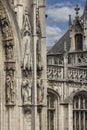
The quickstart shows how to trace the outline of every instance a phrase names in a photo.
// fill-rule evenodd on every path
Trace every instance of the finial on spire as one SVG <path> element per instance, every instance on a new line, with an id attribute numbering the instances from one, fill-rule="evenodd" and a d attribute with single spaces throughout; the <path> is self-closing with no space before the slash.
<path id="1" fill-rule="evenodd" d="M 78 3 L 75 8 L 76 13 L 76 17 L 78 17 L 79 12 L 80 8 L 79 9 Z"/>

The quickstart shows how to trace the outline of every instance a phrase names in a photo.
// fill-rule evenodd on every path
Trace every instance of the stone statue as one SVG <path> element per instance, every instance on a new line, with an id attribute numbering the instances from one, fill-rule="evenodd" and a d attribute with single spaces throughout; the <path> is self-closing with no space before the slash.
<path id="1" fill-rule="evenodd" d="M 40 42 L 42 41 L 38 40 L 37 43 L 37 49 L 36 47 L 37 55 L 37 68 L 40 69 L 41 69 L 42 65 L 41 64 L 41 43 Z"/>
<path id="2" fill-rule="evenodd" d="M 8 75 L 6 78 L 6 103 L 9 104 L 13 104 L 14 102 L 14 97 L 15 93 L 14 88 L 14 82 L 10 76 Z"/>
<path id="3" fill-rule="evenodd" d="M 22 93 L 23 103 L 26 104 L 31 104 L 31 85 L 28 79 L 24 79 L 22 83 Z"/>
<path id="4" fill-rule="evenodd" d="M 12 35 L 11 27 L 9 27 L 9 24 L 8 19 L 4 18 L 2 21 L 2 31 L 5 39 L 6 38 L 13 36 Z"/>
<path id="5" fill-rule="evenodd" d="M 26 67 L 30 68 L 31 66 L 31 61 L 32 63 L 31 59 L 30 46 L 30 38 L 29 38 L 27 39 L 26 39 L 23 49 L 23 68 L 26 69 Z"/>
<path id="6" fill-rule="evenodd" d="M 38 79 L 37 84 L 37 101 L 38 103 L 42 103 L 43 99 L 43 93 L 42 80 L 40 79 Z"/>
<path id="7" fill-rule="evenodd" d="M 8 46 L 7 48 L 6 46 L 6 59 L 10 60 L 11 59 L 13 58 L 13 50 L 12 46 Z"/>

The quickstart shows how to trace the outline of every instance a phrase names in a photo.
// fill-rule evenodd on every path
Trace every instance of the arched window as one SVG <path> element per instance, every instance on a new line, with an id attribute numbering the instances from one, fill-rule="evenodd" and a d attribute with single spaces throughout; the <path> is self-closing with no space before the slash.
<path id="1" fill-rule="evenodd" d="M 58 130 L 58 118 L 57 120 L 58 116 L 58 99 L 56 95 L 50 92 L 48 93 L 47 102 L 47 127 L 48 125 L 47 129 L 48 128 L 47 130 Z"/>
<path id="2" fill-rule="evenodd" d="M 81 93 L 75 96 L 73 102 L 73 130 L 87 130 L 87 93 L 83 92 L 81 92 Z"/>
<path id="3" fill-rule="evenodd" d="M 75 47 L 76 51 L 83 50 L 83 38 L 82 34 L 76 34 L 75 37 Z"/>

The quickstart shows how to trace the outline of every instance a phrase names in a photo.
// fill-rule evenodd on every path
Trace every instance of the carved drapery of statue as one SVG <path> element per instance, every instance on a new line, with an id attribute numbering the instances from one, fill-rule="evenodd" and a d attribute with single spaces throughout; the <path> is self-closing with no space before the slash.
<path id="1" fill-rule="evenodd" d="M 9 104 L 14 104 L 15 100 L 15 88 L 14 90 L 15 86 L 14 88 L 15 84 L 14 86 L 14 81 L 10 75 L 9 74 L 6 78 L 6 103 Z"/>
<path id="2" fill-rule="evenodd" d="M 37 41 L 37 50 L 36 48 L 37 54 L 37 68 L 38 70 L 42 70 L 41 57 L 41 42 L 39 38 Z"/>
<path id="3" fill-rule="evenodd" d="M 31 104 L 31 84 L 29 80 L 28 79 L 24 79 L 21 86 L 22 88 L 21 87 L 22 91 L 22 95 L 23 103 L 25 105 Z"/>
<path id="4" fill-rule="evenodd" d="M 26 70 L 24 69 L 29 68 L 30 70 L 32 62 L 32 61 L 30 49 L 31 48 L 30 45 L 31 38 L 29 36 L 28 39 L 27 38 L 23 46 L 23 69 Z"/>
<path id="5" fill-rule="evenodd" d="M 41 82 L 44 82 L 40 79 L 38 79 L 37 82 L 37 101 L 40 105 L 41 104 L 43 100 L 44 92 L 43 93 L 44 89 L 43 91 L 44 87 L 43 89 L 43 83 Z"/>
<path id="6" fill-rule="evenodd" d="M 27 67 L 30 71 L 32 64 L 31 50 L 31 44 L 32 34 L 30 21 L 28 12 L 26 9 L 24 16 L 23 26 L 22 33 L 23 37 L 22 50 L 22 59 L 23 57 L 22 62 L 22 66 L 25 71 Z"/>

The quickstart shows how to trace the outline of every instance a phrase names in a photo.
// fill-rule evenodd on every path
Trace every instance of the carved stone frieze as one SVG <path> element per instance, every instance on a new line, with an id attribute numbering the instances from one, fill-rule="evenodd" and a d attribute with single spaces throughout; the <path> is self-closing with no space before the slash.
<path id="1" fill-rule="evenodd" d="M 70 86 L 68 87 L 75 89 L 73 88 L 80 90 L 87 90 L 87 84 L 75 83 L 71 82 L 73 83 L 68 83 L 67 86 Z"/>
<path id="2" fill-rule="evenodd" d="M 49 81 L 48 82 L 48 86 L 52 88 L 54 88 L 56 86 L 61 87 L 63 84 L 63 82 L 60 82 L 56 81 L 56 82 L 51 80 Z"/>

